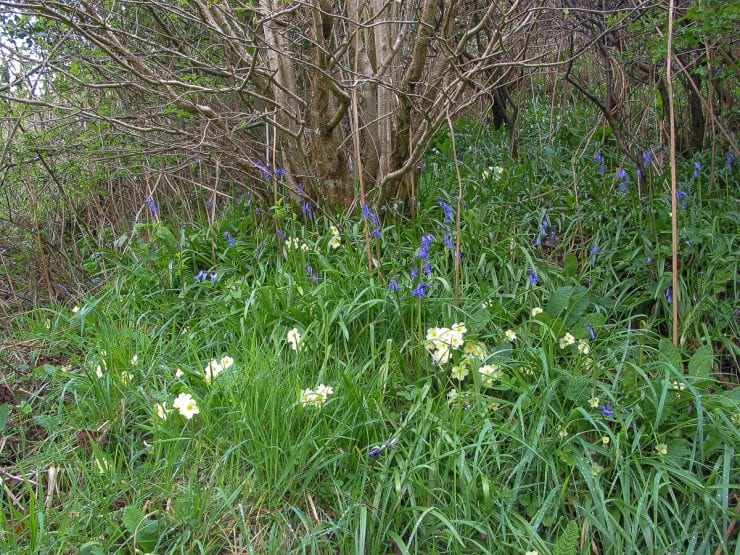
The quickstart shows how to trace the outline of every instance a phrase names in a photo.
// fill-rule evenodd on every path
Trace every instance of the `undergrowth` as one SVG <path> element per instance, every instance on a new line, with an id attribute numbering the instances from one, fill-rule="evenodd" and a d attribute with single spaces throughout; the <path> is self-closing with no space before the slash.
<path id="1" fill-rule="evenodd" d="M 680 291 L 670 291 L 670 199 L 656 161 L 640 179 L 607 145 L 576 154 L 567 137 L 521 145 L 522 159 L 509 160 L 499 134 L 467 124 L 457 138 L 465 190 L 461 222 L 461 301 L 453 302 L 456 179 L 448 139 L 440 135 L 422 173 L 419 217 L 386 212 L 372 241 L 374 268 L 367 271 L 361 213 L 349 220 L 307 219 L 283 203 L 272 210 L 278 228 L 245 197 L 236 198 L 212 227 L 197 221 L 179 230 L 160 222 L 138 225 L 94 260 L 109 281 L 76 307 L 39 308 L 24 320 L 25 334 L 43 342 L 48 363 L 13 373 L 21 394 L 0 407 L 0 427 L 13 432 L 3 440 L 0 550 L 4 553 L 223 553 L 242 552 L 473 553 L 706 553 L 738 549 L 731 525 L 737 517 L 737 429 L 740 419 L 737 390 L 736 168 L 731 162 L 708 184 L 708 156 L 680 164 Z M 671 302 L 679 302 L 680 342 L 677 348 L 669 340 Z"/>

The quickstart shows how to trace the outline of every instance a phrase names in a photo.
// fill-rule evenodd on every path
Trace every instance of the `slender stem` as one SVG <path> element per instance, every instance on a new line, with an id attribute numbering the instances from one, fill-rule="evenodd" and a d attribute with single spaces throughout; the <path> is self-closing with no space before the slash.
<path id="1" fill-rule="evenodd" d="M 672 230 L 672 338 L 674 346 L 679 344 L 678 328 L 678 303 L 679 299 L 678 280 L 678 248 L 677 229 L 678 225 L 677 204 L 676 150 L 674 102 L 672 84 L 672 60 L 673 24 L 675 5 L 675 0 L 670 0 L 669 4 L 667 50 L 666 76 L 669 106 L 670 146 L 671 196 Z"/>
<path id="2" fill-rule="evenodd" d="M 456 151 L 455 135 L 448 108 L 446 115 L 450 133 L 452 151 L 458 186 L 456 218 L 456 231 L 454 261 L 454 305 L 459 307 L 460 281 L 460 252 L 461 230 L 461 220 L 462 194 L 463 190 L 461 176 Z"/>
<path id="3" fill-rule="evenodd" d="M 355 82 L 352 89 L 352 99 L 353 137 L 355 162 L 355 166 L 360 189 L 360 202 L 362 207 L 367 204 L 365 193 L 362 162 L 360 148 L 360 133 L 358 109 L 358 98 L 357 91 L 358 83 Z M 367 258 L 368 270 L 372 271 L 373 267 L 372 260 L 372 253 L 369 232 L 369 224 L 363 212 L 364 232 L 364 236 Z M 355 34 L 355 73 L 357 74 L 359 65 L 360 33 L 358 28 Z"/>

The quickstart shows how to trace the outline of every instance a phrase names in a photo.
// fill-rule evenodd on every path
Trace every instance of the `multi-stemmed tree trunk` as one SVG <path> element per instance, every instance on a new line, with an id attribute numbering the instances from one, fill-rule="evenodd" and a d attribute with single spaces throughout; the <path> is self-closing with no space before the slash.
<path id="1" fill-rule="evenodd" d="M 0 92 L 8 100 L 51 107 L 77 121 L 96 120 L 128 136 L 148 154 L 175 154 L 186 160 L 217 160 L 224 177 L 246 185 L 268 200 L 274 197 L 272 174 L 277 168 L 285 172 L 284 183 L 295 192 L 299 184 L 311 196 L 349 207 L 357 199 L 356 186 L 361 176 L 373 203 L 407 195 L 409 181 L 434 134 L 465 104 L 507 82 L 516 65 L 542 59 L 528 44 L 528 36 L 542 10 L 529 0 L 491 1 L 475 0 L 353 0 L 257 1 L 119 1 L 3 0 L 5 40 L 0 46 L 17 74 L 20 68 L 34 80 L 43 76 L 46 85 L 31 93 L 14 84 Z M 359 145 L 360 161 L 352 145 Z"/>

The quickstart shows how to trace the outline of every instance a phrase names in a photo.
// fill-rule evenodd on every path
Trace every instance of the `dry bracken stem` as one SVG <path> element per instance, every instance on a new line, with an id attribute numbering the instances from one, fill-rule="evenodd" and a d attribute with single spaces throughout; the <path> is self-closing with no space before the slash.
<path id="1" fill-rule="evenodd" d="M 458 186 L 456 217 L 456 230 L 454 260 L 454 298 L 455 306 L 459 306 L 460 280 L 460 259 L 461 219 L 462 195 L 463 188 L 456 151 L 456 147 L 454 131 L 448 108 L 446 115 L 450 133 L 452 151 Z"/>
<path id="2" fill-rule="evenodd" d="M 674 0 L 670 0 L 669 6 L 667 48 L 667 55 L 666 76 L 669 105 L 670 146 L 671 192 L 672 234 L 672 337 L 673 345 L 678 345 L 679 340 L 678 333 L 678 302 L 679 298 L 678 281 L 677 211 L 677 179 L 676 175 L 675 122 L 672 81 L 672 55 L 673 21 L 675 5 Z"/>

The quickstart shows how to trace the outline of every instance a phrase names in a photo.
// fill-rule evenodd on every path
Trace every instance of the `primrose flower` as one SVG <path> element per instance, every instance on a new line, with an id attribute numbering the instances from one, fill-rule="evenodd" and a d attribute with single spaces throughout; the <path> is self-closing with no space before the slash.
<path id="1" fill-rule="evenodd" d="M 569 346 L 575 343 L 575 338 L 572 334 L 568 333 L 566 333 L 559 341 L 559 345 L 561 349 L 564 349 Z"/>
<path id="2" fill-rule="evenodd" d="M 512 342 L 516 340 L 517 339 L 517 335 L 516 334 L 513 330 L 509 329 L 505 331 L 505 335 L 508 341 Z"/>
<path id="3" fill-rule="evenodd" d="M 539 307 L 535 307 L 531 309 L 531 317 L 535 318 L 538 315 L 543 313 L 543 309 Z"/>
<path id="4" fill-rule="evenodd" d="M 339 248 L 341 245 L 341 240 L 340 236 L 336 235 L 333 235 L 329 240 L 328 244 L 330 248 L 335 249 Z"/>
<path id="5" fill-rule="evenodd" d="M 605 468 L 598 464 L 594 464 L 591 469 L 591 473 L 593 477 L 596 477 L 603 472 L 604 469 Z"/>
<path id="6" fill-rule="evenodd" d="M 134 354 L 131 359 L 131 361 L 130 361 L 132 366 L 137 366 L 138 362 L 138 355 L 136 354 Z"/>
<path id="7" fill-rule="evenodd" d="M 589 405 L 593 408 L 598 408 L 600 403 L 600 401 L 598 397 L 594 397 L 589 400 Z"/>
<path id="8" fill-rule="evenodd" d="M 166 420 L 168 415 L 168 411 L 167 406 L 165 403 L 157 403 L 155 406 L 155 411 L 158 418 L 162 420 Z"/>
<path id="9" fill-rule="evenodd" d="M 220 361 L 220 365 L 222 366 L 224 370 L 230 368 L 234 363 L 234 359 L 227 355 L 223 357 L 222 357 Z"/>
<path id="10" fill-rule="evenodd" d="M 309 406 L 321 407 L 323 404 L 334 391 L 332 387 L 321 384 L 314 390 L 309 388 L 301 390 L 299 400 L 302 406 L 306 407 Z"/>
<path id="11" fill-rule="evenodd" d="M 181 415 L 188 420 L 192 419 L 192 417 L 200 412 L 200 410 L 195 400 L 190 393 L 180 393 L 173 403 L 173 407 L 178 410 Z"/>
<path id="12" fill-rule="evenodd" d="M 443 344 L 439 344 L 436 349 L 432 354 L 432 360 L 433 364 L 442 366 L 440 365 L 446 364 L 449 360 L 451 356 L 451 350 L 449 345 Z"/>
<path id="13" fill-rule="evenodd" d="M 586 355 L 590 354 L 590 346 L 587 340 L 586 339 L 582 339 L 580 340 L 579 340 L 577 348 L 580 353 Z"/>
<path id="14" fill-rule="evenodd" d="M 482 343 L 469 341 L 464 344 L 463 351 L 466 354 L 483 360 L 486 356 L 485 347 Z"/>
<path id="15" fill-rule="evenodd" d="M 451 378 L 460 381 L 464 380 L 468 376 L 469 372 L 467 365 L 461 364 L 456 366 L 452 367 L 451 372 Z"/>
<path id="16" fill-rule="evenodd" d="M 97 365 L 95 373 L 98 378 L 102 378 L 103 376 L 103 370 L 101 366 L 102 365 Z"/>
<path id="17" fill-rule="evenodd" d="M 566 428 L 561 426 L 559 429 L 558 433 L 558 437 L 561 439 L 564 439 L 568 434 Z"/>
<path id="18" fill-rule="evenodd" d="M 79 305 L 76 305 L 71 309 L 72 313 L 76 314 L 80 312 L 81 309 Z"/>
<path id="19" fill-rule="evenodd" d="M 685 390 L 686 386 L 686 384 L 677 380 L 673 380 L 671 384 L 672 389 L 677 391 L 681 391 Z"/>
<path id="20" fill-rule="evenodd" d="M 289 330 L 287 334 L 287 339 L 288 343 L 290 343 L 292 350 L 297 351 L 302 350 L 303 344 L 301 335 L 297 328 L 292 328 L 294 329 Z"/>
<path id="21" fill-rule="evenodd" d="M 327 386 L 323 384 L 319 384 L 319 385 L 315 391 L 324 401 L 328 398 L 328 396 L 333 394 L 334 392 L 333 388 L 329 386 Z"/>
<path id="22" fill-rule="evenodd" d="M 184 372 L 178 367 L 173 369 L 174 373 L 177 378 L 180 378 L 184 376 Z"/>
<path id="23" fill-rule="evenodd" d="M 603 436 L 601 440 L 603 446 L 608 446 L 610 442 L 610 438 L 607 436 Z"/>
<path id="24" fill-rule="evenodd" d="M 206 383 L 210 383 L 214 379 L 225 369 L 223 365 L 217 360 L 211 360 L 204 369 L 204 375 Z"/>
<path id="25" fill-rule="evenodd" d="M 539 555 L 539 552 L 535 550 L 531 550 L 533 551 L 528 551 L 523 555 Z"/>
<path id="26" fill-rule="evenodd" d="M 130 383 L 133 379 L 133 375 L 132 373 L 123 371 L 120 375 L 120 379 L 122 383 L 127 384 L 125 383 Z"/>
<path id="27" fill-rule="evenodd" d="M 487 364 L 480 367 L 478 371 L 481 376 L 483 387 L 492 387 L 495 380 L 500 379 L 502 373 L 498 366 L 494 364 Z"/>
<path id="28" fill-rule="evenodd" d="M 666 443 L 658 443 L 656 446 L 656 452 L 661 455 L 665 456 L 668 452 L 668 447 Z"/>

